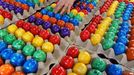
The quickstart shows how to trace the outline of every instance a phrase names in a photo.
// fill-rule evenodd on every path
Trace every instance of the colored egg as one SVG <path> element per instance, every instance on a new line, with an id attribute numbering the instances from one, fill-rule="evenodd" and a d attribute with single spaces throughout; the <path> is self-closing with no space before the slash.
<path id="1" fill-rule="evenodd" d="M 4 49 L 1 51 L 1 57 L 6 60 L 9 59 L 10 59 L 10 57 L 14 52 L 12 49 L 8 48 Z"/>
<path id="2" fill-rule="evenodd" d="M 24 41 L 20 40 L 16 40 L 12 43 L 12 47 L 16 50 L 21 50 L 24 46 L 25 45 Z"/>
<path id="3" fill-rule="evenodd" d="M 115 36 L 115 33 L 111 32 L 107 32 L 105 36 L 105 39 L 110 39 L 114 40 Z"/>
<path id="4" fill-rule="evenodd" d="M 12 75 L 12 74 L 14 71 L 14 67 L 12 65 L 8 64 L 3 64 L 5 65 L 0 66 L 0 75 Z"/>
<path id="5" fill-rule="evenodd" d="M 133 47 L 129 47 L 131 48 L 128 48 L 126 52 L 128 62 L 129 61 L 134 60 L 134 51 Z"/>
<path id="6" fill-rule="evenodd" d="M 79 12 L 75 9 L 72 9 L 71 12 L 75 15 Z"/>
<path id="7" fill-rule="evenodd" d="M 53 17 L 52 17 L 48 19 L 49 22 L 53 24 L 55 24 L 57 21 L 57 19 Z"/>
<path id="8" fill-rule="evenodd" d="M 120 36 L 119 38 L 118 36 L 117 42 L 120 42 L 124 44 L 125 45 L 126 45 L 128 41 L 127 39 L 128 38 L 124 36 Z"/>
<path id="9" fill-rule="evenodd" d="M 91 60 L 91 56 L 88 52 L 84 51 L 80 51 L 79 55 L 78 56 L 78 61 L 85 64 L 89 64 Z"/>
<path id="10" fill-rule="evenodd" d="M 90 70 L 87 74 L 88 75 L 103 75 L 101 72 L 101 71 L 94 69 Z"/>
<path id="11" fill-rule="evenodd" d="M 18 53 L 15 53 L 11 55 L 10 59 L 10 63 L 14 66 L 22 66 L 25 60 L 25 58 L 22 54 Z"/>
<path id="12" fill-rule="evenodd" d="M 56 12 L 55 17 L 58 21 L 59 20 L 61 19 L 61 15 L 57 13 Z"/>
<path id="13" fill-rule="evenodd" d="M 46 53 L 41 50 L 36 50 L 33 55 L 33 57 L 36 61 L 41 62 L 45 61 L 47 57 Z"/>
<path id="14" fill-rule="evenodd" d="M 79 49 L 77 47 L 73 46 L 69 48 L 66 55 L 70 56 L 74 58 L 76 58 L 77 57 L 79 53 Z"/>
<path id="15" fill-rule="evenodd" d="M 1 41 L 0 42 L 0 53 L 3 49 L 7 48 L 7 44 L 5 42 Z"/>
<path id="16" fill-rule="evenodd" d="M 12 44 L 16 39 L 17 38 L 13 35 L 11 34 L 7 34 L 9 35 L 4 36 L 3 40 L 8 44 Z"/>
<path id="17" fill-rule="evenodd" d="M 60 44 L 60 37 L 57 35 L 51 35 L 49 39 L 49 43 L 50 41 L 53 45 L 56 44 Z"/>
<path id="18" fill-rule="evenodd" d="M 34 37 L 32 33 L 31 32 L 27 32 L 22 35 L 22 39 L 26 42 L 31 42 L 32 41 Z"/>
<path id="19" fill-rule="evenodd" d="M 0 25 L 3 25 L 4 23 L 4 18 L 1 14 L 0 16 Z"/>
<path id="20" fill-rule="evenodd" d="M 63 15 L 61 19 L 66 22 L 68 22 L 70 18 L 68 15 Z"/>
<path id="21" fill-rule="evenodd" d="M 36 60 L 32 59 L 29 59 L 24 63 L 23 68 L 24 73 L 36 73 L 38 68 L 38 62 Z M 31 64 L 32 64 L 32 65 L 31 66 Z"/>
<path id="22" fill-rule="evenodd" d="M 102 72 L 103 71 L 106 69 L 106 63 L 103 59 L 99 58 L 94 58 L 91 64 L 91 67 L 94 69 L 96 69 Z M 101 64 L 101 65 L 100 66 L 100 64 Z"/>
<path id="23" fill-rule="evenodd" d="M 63 20 L 58 20 L 57 23 L 57 25 L 61 26 L 59 27 L 64 27 L 65 23 Z"/>
<path id="24" fill-rule="evenodd" d="M 95 25 L 91 25 L 87 27 L 86 30 L 87 30 L 91 33 L 94 33 L 96 29 Z"/>
<path id="25" fill-rule="evenodd" d="M 0 58 L 0 67 L 3 63 L 4 65 L 4 62 L 2 58 Z"/>
<path id="26" fill-rule="evenodd" d="M 123 73 L 121 65 L 111 64 L 107 66 L 106 73 L 109 75 L 122 75 L 122 71 Z"/>
<path id="27" fill-rule="evenodd" d="M 7 30 L 1 29 L 0 32 L 0 38 L 2 38 L 8 34 Z"/>
<path id="28" fill-rule="evenodd" d="M 102 42 L 102 46 L 104 50 L 106 50 L 110 48 L 112 48 L 113 44 L 114 46 L 114 41 L 113 40 L 108 38 L 109 39 L 104 39 Z"/>
<path id="29" fill-rule="evenodd" d="M 47 14 L 48 10 L 44 9 L 42 9 L 41 12 L 43 15 Z"/>
<path id="30" fill-rule="evenodd" d="M 78 13 L 82 18 L 86 15 L 82 12 L 81 12 Z"/>
<path id="31" fill-rule="evenodd" d="M 15 32 L 15 36 L 19 38 L 22 37 L 22 36 L 25 32 L 25 30 L 21 28 L 18 28 Z"/>
<path id="32" fill-rule="evenodd" d="M 7 30 L 8 32 L 14 34 L 14 33 L 17 29 L 17 26 L 13 24 L 9 26 L 8 25 Z"/>
<path id="33" fill-rule="evenodd" d="M 67 75 L 67 73 L 65 69 L 61 66 L 59 65 L 57 65 L 53 67 L 51 71 L 51 75 Z"/>
<path id="34" fill-rule="evenodd" d="M 42 25 L 44 21 L 40 18 L 37 18 L 35 22 L 36 25 Z"/>
<path id="35" fill-rule="evenodd" d="M 85 75 L 87 71 L 87 68 L 85 64 L 81 63 L 76 63 L 73 68 L 73 72 L 79 75 Z"/>
<path id="36" fill-rule="evenodd" d="M 24 23 L 24 21 L 23 20 L 19 20 L 19 22 L 18 20 L 16 24 L 17 26 L 18 27 L 22 27 Z"/>
<path id="37" fill-rule="evenodd" d="M 43 42 L 42 49 L 44 52 L 53 52 L 54 48 L 54 45 L 50 42 L 45 42 L 44 44 Z"/>
<path id="38" fill-rule="evenodd" d="M 124 72 L 123 70 L 123 75 L 134 75 L 134 72 L 133 72 L 126 70 Z"/>
<path id="39" fill-rule="evenodd" d="M 38 36 L 37 36 L 32 40 L 32 44 L 36 47 L 41 47 L 44 41 L 42 40 L 44 39 Z"/>
<path id="40" fill-rule="evenodd" d="M 62 36 L 63 38 L 67 36 L 70 36 L 70 30 L 67 28 L 63 27 L 60 31 L 61 38 Z"/>
<path id="41" fill-rule="evenodd" d="M 74 30 L 75 29 L 72 23 L 68 23 L 68 21 L 65 25 L 65 27 L 69 28 L 69 30 Z"/>
<path id="42" fill-rule="evenodd" d="M 66 56 L 62 57 L 62 58 L 60 62 L 60 64 L 63 68 L 68 69 L 73 67 L 74 63 L 74 59 L 70 56 Z"/>
<path id="43" fill-rule="evenodd" d="M 36 20 L 35 16 L 31 16 L 28 18 L 28 22 L 32 23 L 33 22 L 37 21 Z"/>
<path id="44" fill-rule="evenodd" d="M 98 34 L 94 34 L 91 38 L 91 43 L 94 45 L 98 45 L 101 41 L 101 36 Z"/>
<path id="45" fill-rule="evenodd" d="M 48 21 L 49 17 L 48 15 L 43 15 L 42 18 L 44 21 Z"/>
<path id="46" fill-rule="evenodd" d="M 78 75 L 75 73 L 69 73 L 66 75 Z"/>
<path id="47" fill-rule="evenodd" d="M 117 55 L 125 53 L 126 49 L 125 45 L 122 43 L 119 42 L 115 44 L 113 48 L 114 48 L 114 51 L 116 55 Z"/>
<path id="48" fill-rule="evenodd" d="M 39 33 L 40 29 L 38 26 L 34 25 L 32 26 L 31 27 L 30 31 L 33 35 L 37 35 Z"/>
<path id="49" fill-rule="evenodd" d="M 12 74 L 13 75 L 26 75 L 22 72 L 17 71 Z"/>
<path id="50" fill-rule="evenodd" d="M 70 21 L 74 26 L 78 26 L 79 24 L 79 23 L 78 19 L 71 19 Z"/>
<path id="51" fill-rule="evenodd" d="M 52 6 L 50 7 L 55 8 L 56 7 L 56 3 L 54 3 L 50 5 Z"/>
<path id="52" fill-rule="evenodd" d="M 95 34 L 98 34 L 103 37 L 103 36 L 105 33 L 106 32 L 102 29 L 97 29 L 95 32 Z"/>
<path id="53" fill-rule="evenodd" d="M 51 27 L 51 23 L 47 21 L 43 23 L 43 28 L 46 29 L 50 28 Z"/>
<path id="54" fill-rule="evenodd" d="M 29 44 L 30 45 L 25 45 L 22 50 L 22 51 L 24 55 L 29 56 L 33 55 L 33 54 L 35 50 L 34 46 L 33 46 Z"/>
<path id="55" fill-rule="evenodd" d="M 29 31 L 31 26 L 31 24 L 27 22 L 23 24 L 23 27 L 25 31 Z"/>
<path id="56" fill-rule="evenodd" d="M 44 40 L 49 38 L 50 37 L 50 33 L 46 30 L 42 30 L 39 32 L 39 36 L 43 38 Z"/>
<path id="57" fill-rule="evenodd" d="M 60 27 L 57 25 L 53 25 L 51 28 L 51 32 L 55 34 L 56 33 L 60 31 Z"/>
<path id="58" fill-rule="evenodd" d="M 48 11 L 47 15 L 51 17 L 55 16 L 54 15 L 54 12 Z"/>
<path id="59" fill-rule="evenodd" d="M 39 12 L 35 13 L 35 15 L 36 18 L 41 18 L 42 16 L 43 15 Z"/>

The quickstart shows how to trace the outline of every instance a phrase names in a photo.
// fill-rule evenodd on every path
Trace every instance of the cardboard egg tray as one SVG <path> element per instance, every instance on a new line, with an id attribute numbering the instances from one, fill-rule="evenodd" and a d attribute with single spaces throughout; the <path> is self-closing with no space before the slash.
<path id="1" fill-rule="evenodd" d="M 21 13 L 15 14 L 14 11 L 9 11 L 8 9 L 4 9 L 5 10 L 12 13 L 13 17 L 12 20 L 5 18 L 4 24 L 2 25 L 0 25 L 0 29 L 3 28 L 4 28 L 11 24 L 12 23 L 13 23 L 19 20 L 20 19 L 25 19 L 29 17 L 31 15 L 35 13 L 36 13 L 37 10 L 41 10 L 40 9 L 45 7 L 54 2 L 55 2 L 55 0 L 51 0 L 47 2 L 45 2 L 45 3 L 40 5 L 40 6 L 36 4 L 35 7 L 35 8 L 30 7 L 29 10 L 29 11 L 24 10 L 23 15 L 19 14 Z M 1 5 L 0 8 L 2 8 L 3 9 L 3 7 Z"/>
<path id="2" fill-rule="evenodd" d="M 69 47 L 75 46 L 76 47 L 80 50 L 78 51 L 87 51 L 91 56 L 91 60 L 89 64 L 87 65 L 86 65 L 88 70 L 87 71 L 90 69 L 92 69 L 91 66 L 92 59 L 99 57 L 100 57 L 97 53 L 92 51 L 91 49 L 83 47 L 84 46 L 79 46 L 75 44 L 71 44 L 73 45 L 69 45 L 67 49 L 66 47 L 66 49 L 64 53 L 60 55 L 63 56 L 61 57 L 65 56 Z M 51 73 L 52 68 L 60 63 L 61 59 L 62 58 L 60 58 L 56 60 L 55 65 L 53 65 L 53 67 L 49 70 L 48 74 L 45 75 L 50 75 Z M 116 64 L 112 62 L 111 63 L 110 59 L 106 58 L 101 58 L 106 62 L 107 66 L 109 64 Z M 126 70 L 131 71 L 131 70 L 123 65 L 122 66 L 122 70 L 125 71 Z M 72 71 L 72 69 L 66 69 L 67 73 L 73 72 Z M 77 63 L 78 62 L 78 58 L 74 58 L 74 62 Z M 102 75 L 107 75 L 105 71 L 101 72 L 104 74 Z M 133 71 L 132 70 L 132 72 L 133 72 Z"/>
<path id="3" fill-rule="evenodd" d="M 90 39 L 86 41 L 85 42 L 81 41 L 80 36 L 77 36 L 75 41 L 75 45 L 76 44 L 79 46 L 81 46 L 90 50 L 94 53 L 101 54 L 105 56 L 106 57 L 114 59 L 120 64 L 121 64 L 130 69 L 130 70 L 134 72 L 134 59 L 133 61 L 129 61 L 128 62 L 127 57 L 125 53 L 120 55 L 115 55 L 113 48 L 111 48 L 105 51 L 103 49 L 101 43 L 95 46 L 92 45 Z M 105 17 L 106 15 L 106 13 L 105 13 L 101 16 Z M 114 16 L 110 17 L 113 19 L 114 19 Z M 130 26 L 131 24 L 131 22 L 129 21 Z M 99 10 L 98 12 L 95 14 L 98 14 Z M 120 20 L 122 21 L 121 17 Z M 104 39 L 103 37 L 102 41 Z M 115 40 L 117 37 L 116 35 L 116 37 Z M 129 37 L 129 34 L 128 35 Z"/>

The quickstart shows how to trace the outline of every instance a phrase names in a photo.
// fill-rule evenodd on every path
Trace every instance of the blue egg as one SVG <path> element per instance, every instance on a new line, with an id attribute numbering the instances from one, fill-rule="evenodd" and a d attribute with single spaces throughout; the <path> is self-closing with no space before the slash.
<path id="1" fill-rule="evenodd" d="M 65 15 L 63 15 L 61 19 L 66 22 L 68 22 L 70 18 L 69 16 Z"/>
<path id="2" fill-rule="evenodd" d="M 114 50 L 115 55 L 119 55 L 125 53 L 126 49 L 125 45 L 123 43 L 119 42 L 115 44 L 113 48 Z"/>
<path id="3" fill-rule="evenodd" d="M 71 19 L 70 21 L 74 26 L 78 26 L 79 25 L 79 21 L 76 19 Z"/>
<path id="4" fill-rule="evenodd" d="M 125 21 L 129 20 L 129 16 L 123 16 L 122 19 L 123 17 L 123 21 Z"/>
<path id="5" fill-rule="evenodd" d="M 38 62 L 36 60 L 32 59 L 29 59 L 24 63 L 23 68 L 23 72 L 26 73 L 33 73 L 37 72 L 38 68 Z"/>
<path id="6" fill-rule="evenodd" d="M 130 15 L 131 13 L 131 11 L 127 10 L 125 10 L 124 13 L 126 13 Z"/>
<path id="7" fill-rule="evenodd" d="M 22 54 L 18 53 L 15 53 L 11 55 L 10 59 L 10 63 L 14 66 L 19 66 L 23 65 L 23 64 L 25 60 L 25 58 Z"/>
<path id="8" fill-rule="evenodd" d="M 121 30 L 118 32 L 118 36 L 127 36 L 127 33 Z"/>
<path id="9" fill-rule="evenodd" d="M 0 42 L 0 53 L 3 49 L 7 48 L 7 44 L 5 42 L 1 41 Z"/>
<path id="10" fill-rule="evenodd" d="M 34 8 L 35 6 L 35 4 L 31 2 L 27 2 L 27 5 Z"/>
<path id="11" fill-rule="evenodd" d="M 27 0 L 20 0 L 21 3 L 26 4 L 27 2 Z"/>
<path id="12" fill-rule="evenodd" d="M 47 15 L 51 17 L 55 16 L 54 15 L 54 12 L 48 11 Z"/>
<path id="13" fill-rule="evenodd" d="M 113 64 L 111 64 L 107 66 L 106 71 L 107 75 L 122 75 L 123 73 L 123 71 L 121 65 Z"/>
<path id="14" fill-rule="evenodd" d="M 93 4 L 95 7 L 97 5 L 95 1 L 92 1 L 91 4 Z"/>
<path id="15" fill-rule="evenodd" d="M 127 6 L 127 8 L 133 8 L 133 4 L 129 3 Z"/>
<path id="16" fill-rule="evenodd" d="M 10 57 L 14 52 L 12 49 L 8 48 L 4 49 L 2 52 L 1 50 L 1 54 L 0 52 L 2 58 L 6 60 L 9 59 L 10 59 Z"/>
<path id="17" fill-rule="evenodd" d="M 125 46 L 128 42 L 128 40 L 126 36 L 120 36 L 119 38 L 118 36 L 117 43 L 120 42 L 124 44 Z"/>
<path id="18" fill-rule="evenodd" d="M 129 21 L 123 21 L 122 25 L 121 26 L 121 27 L 125 26 L 126 27 L 130 27 L 129 23 L 127 22 Z"/>
<path id="19" fill-rule="evenodd" d="M 43 15 L 47 14 L 48 10 L 46 9 L 42 9 L 41 12 Z"/>
<path id="20" fill-rule="evenodd" d="M 61 16 L 58 12 L 56 15 L 55 13 L 55 18 L 58 20 L 62 19 L 61 18 Z"/>
<path id="21" fill-rule="evenodd" d="M 129 28 L 124 26 L 120 28 L 120 31 L 124 31 L 125 33 L 129 33 Z"/>

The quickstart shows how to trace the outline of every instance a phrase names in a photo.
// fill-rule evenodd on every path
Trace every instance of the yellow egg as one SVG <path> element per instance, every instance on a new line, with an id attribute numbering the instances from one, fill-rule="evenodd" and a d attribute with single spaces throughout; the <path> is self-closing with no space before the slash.
<path id="1" fill-rule="evenodd" d="M 74 16 L 79 12 L 75 9 L 72 9 L 71 11 L 74 15 Z"/>
<path id="2" fill-rule="evenodd" d="M 29 32 L 27 32 L 22 35 L 22 39 L 26 42 L 31 42 L 32 41 L 34 37 L 32 33 L 28 31 Z"/>
<path id="3" fill-rule="evenodd" d="M 14 34 L 14 32 L 19 28 L 14 24 L 13 24 L 9 26 L 8 25 L 7 30 L 8 32 Z"/>
<path id="4" fill-rule="evenodd" d="M 70 72 L 72 73 L 68 73 L 67 75 L 78 75 L 76 73 Z"/>
<path id="5" fill-rule="evenodd" d="M 4 18 L 1 14 L 0 16 L 0 25 L 3 25 L 4 23 Z"/>
<path id="6" fill-rule="evenodd" d="M 107 28 L 107 26 L 103 24 L 99 24 L 101 25 L 98 25 L 98 29 L 103 29 L 105 32 Z"/>
<path id="7" fill-rule="evenodd" d="M 84 63 L 85 64 L 89 64 L 91 60 L 91 56 L 88 52 L 84 51 L 81 51 L 78 56 L 78 62 Z"/>
<path id="8" fill-rule="evenodd" d="M 103 29 L 97 29 L 95 32 L 95 34 L 97 34 L 101 35 L 102 38 L 105 33 L 105 30 Z"/>
<path id="9" fill-rule="evenodd" d="M 50 5 L 52 6 L 50 7 L 55 8 L 56 7 L 56 3 L 54 3 Z"/>
<path id="10" fill-rule="evenodd" d="M 79 75 L 86 75 L 87 69 L 86 65 L 82 63 L 76 63 L 73 68 L 73 72 Z"/>
<path id="11" fill-rule="evenodd" d="M 43 42 L 42 49 L 44 52 L 53 52 L 54 48 L 54 45 L 50 42 L 45 42 L 44 44 Z"/>
<path id="12" fill-rule="evenodd" d="M 44 0 L 39 0 L 40 3 L 44 3 L 46 1 Z"/>
<path id="13" fill-rule="evenodd" d="M 25 33 L 25 30 L 21 28 L 18 28 L 15 32 L 15 36 L 19 38 Z"/>
<path id="14" fill-rule="evenodd" d="M 78 13 L 82 18 L 86 15 L 82 12 L 81 12 Z"/>
<path id="15" fill-rule="evenodd" d="M 129 2 L 134 2 L 134 0 L 130 0 Z"/>
<path id="16" fill-rule="evenodd" d="M 97 45 L 101 42 L 101 38 L 103 38 L 98 34 L 94 34 L 91 38 L 91 42 L 93 45 Z"/>
<path id="17" fill-rule="evenodd" d="M 37 36 L 33 39 L 32 44 L 36 47 L 41 47 L 43 43 L 44 42 L 42 37 Z"/>

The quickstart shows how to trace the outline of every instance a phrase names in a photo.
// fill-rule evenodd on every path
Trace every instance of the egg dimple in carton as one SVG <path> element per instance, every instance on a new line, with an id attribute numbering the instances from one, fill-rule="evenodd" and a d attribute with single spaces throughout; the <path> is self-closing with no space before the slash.
<path id="1" fill-rule="evenodd" d="M 37 74 L 44 74 L 48 72 L 49 71 L 49 67 L 50 65 L 55 63 L 55 60 L 59 59 L 60 56 L 61 58 L 61 54 L 64 54 L 64 51 L 69 44 L 65 41 L 63 40 L 62 42 L 62 38 L 60 43 L 62 44 L 58 45 L 55 45 L 55 47 L 54 52 L 50 53 L 48 51 L 47 56 L 47 57 L 45 62 L 38 62 L 39 66 L 38 69 Z M 33 58 L 31 56 L 27 56 L 29 57 L 25 57 L 28 59 Z M 36 47 L 36 50 L 41 49 L 40 47 Z M 31 44 L 31 42 L 24 42 L 27 44 Z M 17 52 L 21 53 L 21 49 L 20 52 L 18 50 Z M 13 30 L 9 32 L 14 32 L 14 30 Z M 18 38 L 18 39 L 22 39 L 23 40 L 22 38 Z M 48 41 L 46 40 L 45 40 L 46 42 Z M 35 36 L 37 36 L 36 34 Z M 11 25 L 10 24 L 10 26 L 11 26 Z M 13 35 L 14 35 L 14 34 L 13 33 Z M 10 47 L 11 47 L 11 46 L 10 45 Z"/>

